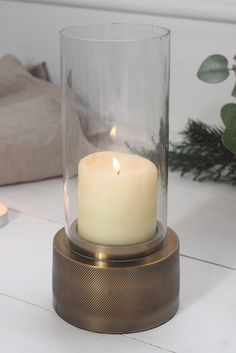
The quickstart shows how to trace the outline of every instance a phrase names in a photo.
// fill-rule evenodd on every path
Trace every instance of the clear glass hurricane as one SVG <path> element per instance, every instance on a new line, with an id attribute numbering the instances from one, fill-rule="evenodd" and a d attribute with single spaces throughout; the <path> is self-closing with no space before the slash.
<path id="1" fill-rule="evenodd" d="M 86 256 L 110 260 L 134 259 L 156 251 L 163 241 L 166 233 L 167 199 L 168 112 L 169 82 L 170 33 L 167 29 L 152 25 L 122 24 L 83 25 L 67 28 L 61 31 L 62 103 L 64 171 L 65 228 L 70 243 L 74 250 Z"/>

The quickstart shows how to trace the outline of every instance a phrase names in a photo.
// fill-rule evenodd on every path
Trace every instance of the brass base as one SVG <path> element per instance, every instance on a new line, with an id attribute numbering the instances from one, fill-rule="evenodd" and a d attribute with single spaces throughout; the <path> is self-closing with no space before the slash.
<path id="1" fill-rule="evenodd" d="M 169 320 L 177 312 L 179 299 L 179 242 L 176 233 L 168 228 L 165 240 L 161 249 L 152 255 L 133 261 L 114 262 L 100 261 L 86 258 L 72 251 L 68 243 L 64 228 L 55 235 L 53 246 L 53 299 L 55 311 L 66 321 L 76 326 L 87 330 L 104 333 L 128 333 L 141 331 L 158 326 Z"/>

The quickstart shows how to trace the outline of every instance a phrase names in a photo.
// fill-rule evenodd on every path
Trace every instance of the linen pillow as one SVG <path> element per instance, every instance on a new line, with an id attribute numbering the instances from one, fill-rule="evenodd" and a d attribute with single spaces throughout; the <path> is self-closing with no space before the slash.
<path id="1" fill-rule="evenodd" d="M 51 83 L 32 76 L 20 62 L 18 59 L 11 55 L 7 55 L 0 60 L 0 185 L 31 181 L 54 177 L 62 175 L 62 144 L 61 129 L 60 106 L 60 89 Z M 90 108 L 80 102 L 79 98 L 74 96 L 75 109 L 73 113 L 76 125 L 75 136 L 71 138 L 79 139 L 81 148 L 77 152 L 76 159 L 94 151 L 94 142 L 101 133 L 108 133 L 107 127 L 97 123 L 97 116 Z"/>

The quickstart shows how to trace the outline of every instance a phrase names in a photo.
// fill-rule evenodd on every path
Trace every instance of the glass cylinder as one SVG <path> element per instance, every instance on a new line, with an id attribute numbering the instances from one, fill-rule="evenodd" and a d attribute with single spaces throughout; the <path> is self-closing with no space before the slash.
<path id="1" fill-rule="evenodd" d="M 168 111 L 169 85 L 169 53 L 170 35 L 169 30 L 154 25 L 116 24 L 84 25 L 64 29 L 61 33 L 62 93 L 62 102 L 64 173 L 65 228 L 71 247 L 82 255 L 102 260 L 130 260 L 142 257 L 158 250 L 163 242 L 166 233 L 167 199 Z"/>

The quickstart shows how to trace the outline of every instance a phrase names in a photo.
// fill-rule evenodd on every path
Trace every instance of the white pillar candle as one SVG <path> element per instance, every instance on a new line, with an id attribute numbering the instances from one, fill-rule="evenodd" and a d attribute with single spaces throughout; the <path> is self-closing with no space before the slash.
<path id="1" fill-rule="evenodd" d="M 156 229 L 157 187 L 157 179 L 158 175 L 156 166 L 148 160 L 137 155 L 106 151 L 91 154 L 80 160 L 78 170 L 79 175 L 78 194 L 78 229 L 80 234 L 84 239 L 101 244 L 112 245 L 118 245 L 133 244 L 145 241 L 150 239 L 154 236 Z"/>
<path id="2" fill-rule="evenodd" d="M 0 227 L 1 227 L 7 224 L 8 222 L 8 210 L 7 206 L 4 206 L 6 205 L 0 203 Z"/>

